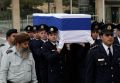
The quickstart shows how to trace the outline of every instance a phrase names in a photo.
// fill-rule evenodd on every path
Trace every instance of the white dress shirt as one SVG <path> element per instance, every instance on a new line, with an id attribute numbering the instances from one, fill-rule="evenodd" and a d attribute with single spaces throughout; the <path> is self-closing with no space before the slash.
<path id="1" fill-rule="evenodd" d="M 109 50 L 108 49 L 109 47 L 103 43 L 102 44 L 107 54 L 108 56 L 109 54 Z M 111 44 L 110 49 L 113 56 L 113 46 Z"/>

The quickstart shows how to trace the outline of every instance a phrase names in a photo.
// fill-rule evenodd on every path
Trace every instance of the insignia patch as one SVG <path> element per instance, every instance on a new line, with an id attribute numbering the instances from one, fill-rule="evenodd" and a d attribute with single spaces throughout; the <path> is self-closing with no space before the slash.
<path id="1" fill-rule="evenodd" d="M 98 61 L 105 61 L 104 57 L 103 59 L 98 59 Z"/>
<path id="2" fill-rule="evenodd" d="M 89 49 L 93 49 L 99 46 L 100 45 L 94 45 Z"/>
<path id="3" fill-rule="evenodd" d="M 51 50 L 54 51 L 56 50 Z"/>
<path id="4" fill-rule="evenodd" d="M 5 46 L 5 44 L 1 44 L 0 47 Z"/>
<path id="5" fill-rule="evenodd" d="M 6 53 L 8 54 L 14 51 L 11 50 L 7 50 Z"/>

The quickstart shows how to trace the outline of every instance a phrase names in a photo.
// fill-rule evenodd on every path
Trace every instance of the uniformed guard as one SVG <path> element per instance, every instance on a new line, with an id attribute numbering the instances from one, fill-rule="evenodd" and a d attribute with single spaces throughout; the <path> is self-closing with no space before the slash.
<path id="1" fill-rule="evenodd" d="M 120 44 L 120 24 L 119 24 L 115 27 L 117 28 L 116 35 L 117 35 L 114 39 L 114 44 Z"/>
<path id="2" fill-rule="evenodd" d="M 63 66 L 62 65 L 63 61 L 61 59 L 62 56 L 60 54 L 58 50 L 57 52 L 57 43 L 58 45 L 57 39 L 58 29 L 56 27 L 52 26 L 50 26 L 48 32 L 48 41 L 43 44 L 43 49 L 42 47 L 43 51 L 43 57 L 44 55 L 47 61 L 48 71 L 48 82 L 46 83 L 63 83 Z"/>
<path id="3" fill-rule="evenodd" d="M 30 37 L 31 40 L 34 39 L 34 33 L 33 26 L 29 25 L 27 25 L 24 30 L 27 32 Z"/>
<path id="4" fill-rule="evenodd" d="M 96 21 L 92 23 L 91 26 L 91 36 L 93 39 L 95 41 L 93 46 L 96 45 L 101 44 L 101 40 L 97 38 L 99 38 L 100 25 L 97 21 Z"/>
<path id="5" fill-rule="evenodd" d="M 102 44 L 101 45 L 97 45 L 91 48 L 87 57 L 86 64 L 86 76 L 85 83 L 120 83 L 120 46 L 118 45 L 113 45 L 114 38 L 113 33 L 113 28 L 111 24 L 106 24 L 102 26 L 101 35 Z"/>
<path id="6" fill-rule="evenodd" d="M 47 83 L 47 69 L 46 65 L 47 67 L 47 62 L 43 56 L 42 55 L 42 51 L 41 51 L 43 43 L 45 43 L 47 40 L 47 32 L 49 28 L 47 25 L 43 24 L 42 24 L 38 26 L 37 29 L 37 35 L 38 35 L 37 39 L 34 39 L 31 44 L 30 46 L 31 52 L 32 50 L 33 56 L 35 61 L 36 71 L 38 82 L 39 83 Z"/>
<path id="7" fill-rule="evenodd" d="M 17 30 L 15 29 L 9 29 L 6 33 L 6 42 L 5 43 L 0 45 L 0 62 L 1 64 L 1 59 L 3 55 L 4 51 L 5 51 L 9 48 L 15 45 L 13 44 L 15 43 L 14 40 L 14 38 L 17 33 Z"/>
<path id="8" fill-rule="evenodd" d="M 35 65 L 34 60 L 32 56 L 32 53 L 29 51 L 28 46 L 29 40 L 30 38 L 28 34 L 24 33 L 20 33 L 16 35 L 15 38 L 15 46 L 9 49 L 5 52 L 1 62 L 0 75 L 0 83 L 37 83 L 35 68 Z"/>

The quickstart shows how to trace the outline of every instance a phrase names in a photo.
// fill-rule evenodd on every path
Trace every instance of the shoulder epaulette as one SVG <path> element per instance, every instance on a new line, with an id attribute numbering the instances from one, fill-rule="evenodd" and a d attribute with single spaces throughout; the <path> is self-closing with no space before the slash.
<path id="1" fill-rule="evenodd" d="M 91 49 L 93 49 L 99 46 L 100 45 L 95 45 L 90 48 Z"/>
<path id="2" fill-rule="evenodd" d="M 8 54 L 14 51 L 11 50 L 7 50 L 6 53 Z"/>
<path id="3" fill-rule="evenodd" d="M 5 46 L 5 44 L 0 44 L 0 47 Z"/>

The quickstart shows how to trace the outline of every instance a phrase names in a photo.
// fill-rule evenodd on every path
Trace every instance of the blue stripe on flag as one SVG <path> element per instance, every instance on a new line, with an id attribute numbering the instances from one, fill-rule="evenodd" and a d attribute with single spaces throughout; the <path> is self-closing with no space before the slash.
<path id="1" fill-rule="evenodd" d="M 55 26 L 60 30 L 90 30 L 91 22 L 91 18 L 56 18 L 52 16 L 47 16 L 49 17 L 43 16 L 33 16 L 33 25 L 46 24 L 49 26 Z"/>

